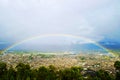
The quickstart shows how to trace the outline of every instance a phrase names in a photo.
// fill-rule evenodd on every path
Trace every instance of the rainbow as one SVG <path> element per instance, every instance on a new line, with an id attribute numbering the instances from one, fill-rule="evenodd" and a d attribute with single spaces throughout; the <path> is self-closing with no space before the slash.
<path id="1" fill-rule="evenodd" d="M 8 47 L 4 50 L 3 50 L 2 54 L 4 54 L 9 50 L 19 45 L 28 41 L 41 38 L 54 37 L 68 37 L 72 38 L 81 39 L 88 42 L 92 43 L 99 47 L 103 49 L 110 54 L 112 54 L 114 57 L 114 53 L 113 53 L 108 49 L 107 49 L 98 43 L 93 40 L 87 38 L 82 36 L 73 35 L 69 34 L 42 34 L 44 35 L 39 35 L 30 37 L 23 40 L 17 42 Z"/>

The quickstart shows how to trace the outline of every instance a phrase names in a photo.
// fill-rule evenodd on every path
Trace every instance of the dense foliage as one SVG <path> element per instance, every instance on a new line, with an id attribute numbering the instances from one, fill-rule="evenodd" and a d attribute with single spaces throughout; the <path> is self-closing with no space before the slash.
<path id="1" fill-rule="evenodd" d="M 54 66 L 50 65 L 51 66 L 47 67 L 42 66 L 37 69 L 32 69 L 29 64 L 19 63 L 14 69 L 12 66 L 8 68 L 6 64 L 7 63 L 1 62 L 0 63 L 0 80 L 119 80 L 120 78 L 120 61 L 116 61 L 114 65 L 116 69 L 116 75 L 114 76 L 108 72 L 104 70 L 101 70 L 103 69 L 97 71 L 91 70 L 86 71 L 84 70 L 80 67 L 75 67 L 67 68 L 59 70 L 57 70 Z"/>

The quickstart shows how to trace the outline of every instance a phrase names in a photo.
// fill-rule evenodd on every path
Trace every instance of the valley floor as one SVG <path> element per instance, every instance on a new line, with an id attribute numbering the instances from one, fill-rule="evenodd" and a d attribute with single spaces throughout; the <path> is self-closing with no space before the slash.
<path id="1" fill-rule="evenodd" d="M 59 55 L 47 55 L 39 54 L 35 55 L 29 54 L 5 54 L 7 55 L 0 56 L 0 61 L 7 63 L 8 67 L 12 65 L 14 68 L 18 63 L 22 62 L 20 63 L 26 63 L 30 64 L 31 68 L 39 68 L 40 66 L 44 66 L 49 67 L 47 66 L 51 65 L 55 66 L 57 69 L 68 68 L 69 68 L 73 66 L 79 66 L 84 68 L 84 70 L 91 69 L 97 71 L 95 70 L 103 69 L 109 72 L 110 73 L 114 74 L 115 73 L 114 62 L 118 60 L 120 60 L 118 57 L 114 57 L 106 55 L 92 54 L 79 54 L 75 55 L 73 54 L 69 55 L 71 54 Z"/>

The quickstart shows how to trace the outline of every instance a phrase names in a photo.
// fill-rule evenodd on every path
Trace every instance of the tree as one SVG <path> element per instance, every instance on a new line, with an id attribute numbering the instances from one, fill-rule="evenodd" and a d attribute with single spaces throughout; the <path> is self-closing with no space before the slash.
<path id="1" fill-rule="evenodd" d="M 101 69 L 102 70 L 97 71 L 97 77 L 101 80 L 114 80 L 113 76 L 111 75 L 106 71 Z"/>
<path id="2" fill-rule="evenodd" d="M 116 61 L 114 64 L 114 67 L 117 69 L 115 70 L 120 70 L 120 61 Z"/>
<path id="3" fill-rule="evenodd" d="M 114 64 L 114 66 L 116 70 L 116 80 L 119 80 L 120 78 L 120 61 L 116 61 Z"/>
<path id="4" fill-rule="evenodd" d="M 6 79 L 7 67 L 6 63 L 2 62 L 0 62 L 0 80 L 5 80 Z"/>
<path id="5" fill-rule="evenodd" d="M 13 68 L 12 65 L 7 72 L 7 79 L 12 80 L 16 80 L 16 72 Z"/>
<path id="6" fill-rule="evenodd" d="M 31 72 L 31 80 L 37 80 L 37 79 L 38 75 L 37 77 L 38 73 L 37 69 L 32 69 Z"/>
<path id="7" fill-rule="evenodd" d="M 57 79 L 57 75 L 56 68 L 52 65 L 50 65 L 48 69 L 49 69 L 48 76 L 49 80 L 56 80 Z"/>
<path id="8" fill-rule="evenodd" d="M 46 80 L 48 76 L 48 69 L 46 67 L 42 66 L 38 69 L 37 79 L 40 80 Z"/>
<path id="9" fill-rule="evenodd" d="M 68 69 L 70 68 L 63 69 L 65 70 L 60 70 L 59 72 L 60 80 L 82 80 L 83 78 L 81 74 L 82 68 L 78 67 L 71 67 L 73 68 Z"/>
<path id="10" fill-rule="evenodd" d="M 17 72 L 17 80 L 26 80 L 28 76 L 29 78 L 31 75 L 31 73 L 30 66 L 27 64 L 20 63 L 16 66 Z"/>

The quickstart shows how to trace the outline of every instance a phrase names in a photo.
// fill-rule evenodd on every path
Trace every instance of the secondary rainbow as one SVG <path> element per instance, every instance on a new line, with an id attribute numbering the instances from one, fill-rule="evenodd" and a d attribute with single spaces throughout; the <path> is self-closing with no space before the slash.
<path id="1" fill-rule="evenodd" d="M 5 49 L 2 53 L 3 54 L 4 54 L 9 50 L 23 43 L 31 40 L 43 38 L 52 37 L 68 37 L 72 38 L 81 39 L 88 42 L 92 43 L 101 48 L 108 52 L 108 53 L 113 55 L 114 57 L 114 53 L 111 52 L 107 49 L 98 43 L 93 40 L 90 39 L 82 36 L 73 35 L 69 34 L 42 34 L 44 35 L 39 35 L 30 37 L 25 39 L 13 44 Z"/>

